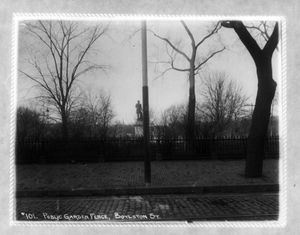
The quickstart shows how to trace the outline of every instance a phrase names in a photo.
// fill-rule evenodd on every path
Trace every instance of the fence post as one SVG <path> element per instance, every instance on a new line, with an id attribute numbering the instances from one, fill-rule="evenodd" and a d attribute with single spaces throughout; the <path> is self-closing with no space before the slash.
<path id="1" fill-rule="evenodd" d="M 157 145 L 156 154 L 156 161 L 162 161 L 162 157 L 161 150 L 160 141 L 159 137 L 156 141 L 156 147 Z"/>
<path id="2" fill-rule="evenodd" d="M 211 138 L 212 142 L 210 146 L 211 146 L 211 160 L 218 160 L 218 156 L 216 148 L 216 143 L 217 139 L 214 137 L 212 140 Z"/>
<path id="3" fill-rule="evenodd" d="M 105 161 L 105 155 L 102 153 L 101 152 L 98 158 L 98 162 L 100 163 L 104 163 Z"/>
<path id="4" fill-rule="evenodd" d="M 216 151 L 215 150 L 211 152 L 211 160 L 218 160 L 218 155 Z"/>
<path id="5" fill-rule="evenodd" d="M 98 157 L 98 162 L 101 163 L 105 162 L 105 152 L 104 148 L 105 144 L 104 145 L 104 140 L 100 140 L 101 148 L 100 149 L 100 153 Z"/>

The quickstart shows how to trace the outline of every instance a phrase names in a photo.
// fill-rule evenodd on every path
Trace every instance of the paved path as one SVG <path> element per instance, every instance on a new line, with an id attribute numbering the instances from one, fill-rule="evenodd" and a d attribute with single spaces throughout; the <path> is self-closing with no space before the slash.
<path id="1" fill-rule="evenodd" d="M 17 200 L 17 208 L 15 214 L 15 218 L 20 221 L 97 221 L 101 222 L 150 221 L 182 220 L 193 221 L 237 221 L 270 220 L 277 220 L 279 211 L 278 194 L 213 194 L 197 195 L 154 195 L 132 196 L 89 197 L 39 198 L 22 198 Z"/>
<path id="2" fill-rule="evenodd" d="M 144 162 L 123 162 L 119 163 L 106 163 L 84 164 L 64 164 L 42 165 L 38 164 L 30 165 L 16 165 L 16 188 L 18 191 L 27 190 L 62 190 L 91 189 L 117 187 L 132 187 L 145 186 L 144 179 Z M 264 161 L 263 177 L 257 178 L 245 178 L 244 175 L 245 160 L 185 161 L 164 161 L 151 163 L 152 179 L 150 186 L 156 187 L 163 186 L 172 186 L 193 185 L 202 186 L 213 185 L 217 186 L 236 185 L 253 185 L 278 184 L 279 171 L 278 166 L 279 160 L 269 159 Z"/>

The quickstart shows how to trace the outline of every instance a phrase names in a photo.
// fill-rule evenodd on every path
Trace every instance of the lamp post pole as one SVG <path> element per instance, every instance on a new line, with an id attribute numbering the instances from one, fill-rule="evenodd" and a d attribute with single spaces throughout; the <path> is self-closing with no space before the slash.
<path id="1" fill-rule="evenodd" d="M 141 28 L 142 50 L 142 69 L 143 81 L 142 85 L 143 85 L 142 89 L 143 99 L 143 112 L 144 110 L 143 120 L 144 150 L 144 155 L 145 177 L 145 182 L 146 184 L 151 183 L 151 173 L 150 152 L 150 143 L 149 122 L 149 104 L 148 95 L 149 97 L 148 90 L 148 81 L 147 60 L 147 36 L 146 25 L 146 21 L 142 21 L 141 24 Z"/>

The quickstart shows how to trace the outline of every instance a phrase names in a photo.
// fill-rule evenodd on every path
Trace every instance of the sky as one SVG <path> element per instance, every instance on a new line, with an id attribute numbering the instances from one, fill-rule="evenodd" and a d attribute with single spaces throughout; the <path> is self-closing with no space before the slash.
<path id="1" fill-rule="evenodd" d="M 128 124 L 134 123 L 136 119 L 135 106 L 137 100 L 142 100 L 142 61 L 140 21 L 125 21 L 111 21 L 108 33 L 97 41 L 94 46 L 98 51 L 93 51 L 89 58 L 95 63 L 110 65 L 111 69 L 105 72 L 101 71 L 95 71 L 87 73 L 80 77 L 80 84 L 95 89 L 102 89 L 106 92 L 111 94 L 116 115 L 115 120 Z M 221 49 L 220 39 L 226 47 L 225 51 L 216 55 L 207 62 L 196 77 L 196 97 L 199 102 L 203 78 L 213 71 L 224 71 L 229 73 L 231 78 L 243 87 L 243 91 L 250 97 L 248 104 L 254 104 L 257 90 L 257 84 L 256 69 L 253 60 L 232 29 L 221 28 L 219 35 L 208 40 L 198 48 L 199 55 L 205 58 L 212 50 Z M 168 61 L 165 43 L 148 31 L 147 36 L 148 70 L 149 104 L 150 108 L 157 115 L 172 105 L 187 103 L 189 91 L 188 76 L 187 72 L 169 71 L 162 77 L 158 76 L 168 68 L 166 64 L 157 62 Z M 181 23 L 176 20 L 169 21 L 165 20 L 147 21 L 147 28 L 177 44 L 186 54 L 190 55 L 190 40 Z M 18 59 L 18 69 L 32 72 L 25 60 L 29 56 L 27 48 L 34 43 L 30 37 L 26 36 L 26 30 L 21 21 L 19 28 Z M 34 83 L 27 78 L 18 74 L 17 81 L 17 89 L 18 103 L 23 104 L 39 94 L 37 89 L 33 89 Z M 196 43 L 207 35 L 207 31 L 213 22 L 193 21 L 185 21 L 194 36 Z M 280 55 L 276 50 L 273 56 L 273 74 L 275 81 L 279 82 L 280 74 Z M 187 67 L 186 62 L 178 56 L 179 61 L 177 65 L 183 68 Z"/>

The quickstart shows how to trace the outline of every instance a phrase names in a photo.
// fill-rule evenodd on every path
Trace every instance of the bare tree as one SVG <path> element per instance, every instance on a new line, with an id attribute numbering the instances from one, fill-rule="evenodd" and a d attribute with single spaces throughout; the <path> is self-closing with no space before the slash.
<path id="1" fill-rule="evenodd" d="M 166 43 L 167 51 L 169 56 L 169 60 L 167 63 L 170 67 L 164 71 L 162 75 L 171 70 L 188 73 L 189 75 L 189 101 L 188 106 L 187 137 L 192 138 L 194 137 L 195 117 L 195 107 L 196 103 L 195 86 L 195 77 L 206 63 L 217 54 L 223 51 L 226 48 L 223 46 L 215 46 L 212 50 L 204 54 L 199 48 L 204 45 L 204 43 L 217 34 L 221 27 L 220 23 L 218 21 L 200 41 L 196 41 L 193 34 L 185 22 L 181 20 L 181 23 L 184 28 L 186 33 L 189 38 L 191 47 L 184 50 L 180 48 L 180 43 L 174 43 L 169 39 L 161 36 L 152 31 L 151 31 L 156 37 L 160 39 Z M 183 60 L 188 64 L 184 67 L 181 62 Z M 171 49 L 171 52 L 168 51 Z"/>
<path id="2" fill-rule="evenodd" d="M 89 137 L 92 138 L 91 129 L 92 131 L 92 124 L 91 117 L 89 114 L 88 108 L 83 105 L 73 110 L 72 111 L 69 118 L 68 125 L 69 133 L 69 137 L 78 139 L 83 138 Z"/>
<path id="3" fill-rule="evenodd" d="M 269 37 L 262 50 L 241 21 L 227 21 L 222 23 L 222 26 L 228 28 L 232 28 L 236 33 L 250 54 L 254 61 L 257 69 L 258 88 L 254 111 L 252 118 L 252 122 L 248 139 L 247 158 L 246 157 L 245 175 L 249 177 L 262 177 L 264 153 L 265 139 L 267 135 L 268 127 L 270 116 L 272 102 L 275 95 L 277 83 L 273 80 L 272 67 L 272 57 L 273 53 L 277 47 L 279 39 L 279 35 L 278 22 L 276 22 L 272 33 Z"/>
<path id="4" fill-rule="evenodd" d="M 19 140 L 23 140 L 29 138 L 39 138 L 44 134 L 46 121 L 45 120 L 45 113 L 44 115 L 36 110 L 32 108 L 21 106 L 17 108 L 17 139 Z"/>
<path id="5" fill-rule="evenodd" d="M 185 117 L 186 111 L 183 105 L 173 105 L 168 108 L 162 112 L 158 120 L 155 125 L 156 131 L 157 131 L 159 136 L 163 138 L 176 138 L 183 135 L 185 131 Z"/>
<path id="6" fill-rule="evenodd" d="M 231 80 L 229 75 L 224 72 L 214 72 L 207 77 L 204 82 L 204 88 L 202 93 L 203 97 L 203 101 L 199 107 L 205 122 L 211 124 L 211 128 L 210 133 L 213 135 L 221 135 L 222 133 L 229 124 L 237 120 L 246 114 L 244 107 L 248 99 L 249 99 L 243 91 L 241 86 L 237 85 L 233 80 Z"/>
<path id="7" fill-rule="evenodd" d="M 89 125 L 89 133 L 90 137 L 99 137 L 104 138 L 108 137 L 109 132 L 109 128 L 115 115 L 113 108 L 112 99 L 111 94 L 107 93 L 102 89 L 94 90 L 89 87 L 84 93 L 84 106 L 88 113 L 86 119 L 88 119 Z"/>
<path id="8" fill-rule="evenodd" d="M 78 100 L 79 93 L 76 85 L 79 78 L 84 74 L 92 70 L 97 69 L 106 70 L 108 66 L 94 63 L 89 56 L 94 50 L 94 43 L 107 33 L 109 23 L 105 24 L 87 26 L 75 21 L 29 21 L 27 22 L 22 22 L 23 27 L 23 36 L 28 38 L 28 57 L 25 64 L 26 68 L 19 70 L 21 74 L 31 79 L 42 94 L 39 98 L 43 99 L 47 104 L 52 112 L 57 112 L 61 120 L 62 126 L 62 138 L 68 138 L 68 123 L 71 111 Z"/>

